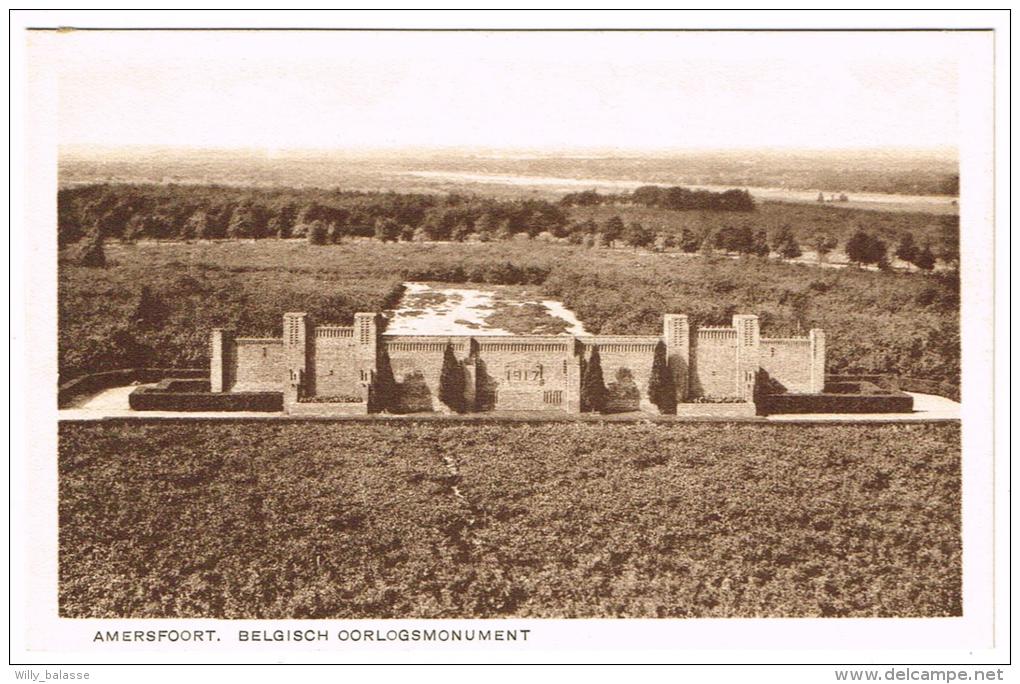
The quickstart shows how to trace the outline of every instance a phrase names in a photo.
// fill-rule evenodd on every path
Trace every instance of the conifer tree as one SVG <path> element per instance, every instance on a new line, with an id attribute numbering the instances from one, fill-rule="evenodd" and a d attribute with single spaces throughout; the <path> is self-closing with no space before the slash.
<path id="1" fill-rule="evenodd" d="M 604 381 L 599 349 L 597 345 L 593 347 L 590 357 L 585 367 L 581 388 L 581 411 L 586 412 L 603 412 L 605 408 L 605 403 L 607 391 Z"/>
<path id="2" fill-rule="evenodd" d="M 451 409 L 458 413 L 464 412 L 465 379 L 462 366 L 455 356 L 452 345 L 448 342 L 444 351 L 443 363 L 440 376 L 439 397 L 442 402 Z"/>
<path id="3" fill-rule="evenodd" d="M 914 239 L 913 234 L 908 232 L 904 234 L 897 247 L 896 251 L 896 255 L 899 259 L 915 265 L 919 250 Z"/>
<path id="4" fill-rule="evenodd" d="M 390 358 L 384 346 L 379 355 L 374 385 L 372 389 L 373 405 L 372 410 L 378 411 L 395 412 L 397 408 L 396 393 L 397 388 Z"/>
<path id="5" fill-rule="evenodd" d="M 671 414 L 676 412 L 676 390 L 673 376 L 669 369 L 665 343 L 659 341 L 655 348 L 653 363 L 648 387 L 649 397 L 652 403 L 656 405 L 662 414 Z"/>
<path id="6" fill-rule="evenodd" d="M 106 263 L 103 232 L 97 224 L 93 229 L 89 235 L 84 238 L 78 248 L 77 256 L 79 265 L 89 267 L 105 267 Z"/>

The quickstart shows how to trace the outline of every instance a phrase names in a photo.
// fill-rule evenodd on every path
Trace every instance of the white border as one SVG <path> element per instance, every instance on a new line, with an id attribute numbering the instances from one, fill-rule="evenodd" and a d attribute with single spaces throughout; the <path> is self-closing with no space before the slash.
<path id="1" fill-rule="evenodd" d="M 276 651 L 164 653 L 156 661 L 231 662 L 241 657 L 252 662 L 368 660 L 383 662 L 455 661 L 612 662 L 633 661 L 734 662 L 1002 662 L 1008 659 L 1008 477 L 1008 386 L 1002 373 L 993 376 L 989 330 L 994 305 L 999 316 L 996 356 L 999 370 L 1007 367 L 1008 269 L 988 267 L 989 255 L 1008 253 L 1008 152 L 999 139 L 995 207 L 992 202 L 991 122 L 987 105 L 992 85 L 969 78 L 986 72 L 981 53 L 974 51 L 974 61 L 961 76 L 961 123 L 974 143 L 961 146 L 962 223 L 989 226 L 994 208 L 1001 218 L 994 240 L 988 229 L 963 234 L 964 464 L 988 458 L 993 432 L 998 444 L 995 484 L 979 470 L 964 476 L 965 617 L 950 620 L 604 621 L 499 621 L 495 626 L 532 628 L 535 640 L 524 650 L 429 647 L 413 650 L 390 646 L 358 651 L 331 647 L 325 652 Z M 590 13 L 399 12 L 311 13 L 187 12 L 16 12 L 12 17 L 12 142 L 11 214 L 12 396 L 28 399 L 12 406 L 12 593 L 11 657 L 15 662 L 152 662 L 152 651 L 98 649 L 39 652 L 27 650 L 26 627 L 51 640 L 65 633 L 78 640 L 89 621 L 59 620 L 28 610 L 20 590 L 36 580 L 31 605 L 55 605 L 54 576 L 39 572 L 41 560 L 55 558 L 55 540 L 29 539 L 27 522 L 37 516 L 55 530 L 55 511 L 41 508 L 40 501 L 55 501 L 54 432 L 38 428 L 55 424 L 55 409 L 49 376 L 56 361 L 39 353 L 56 347 L 25 336 L 25 330 L 54 329 L 55 262 L 51 247 L 37 239 L 53 226 L 52 189 L 55 185 L 55 153 L 38 134 L 54 121 L 42 114 L 52 106 L 52 89 L 29 90 L 23 71 L 27 65 L 22 30 L 27 26 L 202 26 L 493 27 L 709 27 L 725 28 L 748 27 L 997 27 L 996 45 L 999 122 L 1008 121 L 1009 104 L 1006 97 L 1009 27 L 1003 14 L 986 12 L 772 13 L 753 12 L 664 14 L 656 12 Z M 998 542 L 994 584 L 997 599 L 990 598 L 992 541 Z M 161 621 L 179 629 L 191 622 L 207 629 L 208 621 Z M 30 131 L 17 107 L 23 103 L 31 107 Z M 989 392 L 997 378 L 994 426 Z M 994 608 L 994 626 L 989 620 L 974 624 L 972 614 L 990 616 Z M 101 621 L 135 626 L 139 621 Z M 622 647 L 636 642 L 643 647 L 637 651 Z"/>

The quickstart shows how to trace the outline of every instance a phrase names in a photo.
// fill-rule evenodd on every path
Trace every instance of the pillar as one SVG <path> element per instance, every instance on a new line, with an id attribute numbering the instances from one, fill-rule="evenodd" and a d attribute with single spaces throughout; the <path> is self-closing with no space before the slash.
<path id="1" fill-rule="evenodd" d="M 477 367 L 478 363 L 478 349 L 477 344 L 474 338 L 469 338 L 467 342 L 465 351 L 467 355 L 462 361 L 462 365 L 464 370 L 465 388 L 465 411 L 474 413 L 477 409 L 478 375 Z"/>
<path id="2" fill-rule="evenodd" d="M 757 315 L 733 315 L 732 323 L 737 332 L 736 377 L 736 395 L 746 401 L 753 401 L 755 394 L 755 385 L 758 372 L 760 368 L 760 359 L 759 355 L 760 341 L 759 320 Z"/>
<path id="3" fill-rule="evenodd" d="M 819 329 L 810 329 L 809 334 L 811 361 L 810 384 L 810 391 L 816 393 L 820 393 L 824 391 L 825 381 L 825 334 L 823 330 Z"/>
<path id="4" fill-rule="evenodd" d="M 582 364 L 583 347 L 574 337 L 572 348 L 572 353 L 566 356 L 564 360 L 567 370 L 565 398 L 565 408 L 570 413 L 581 413 L 581 408 L 580 404 L 581 394 Z"/>
<path id="5" fill-rule="evenodd" d="M 283 334 L 283 342 L 286 373 L 284 380 L 284 398 L 285 404 L 295 403 L 301 397 L 314 395 L 314 379 L 310 369 L 309 344 L 311 339 L 309 318 L 306 313 L 298 312 L 284 313 Z"/>
<path id="6" fill-rule="evenodd" d="M 226 329 L 217 328 L 212 330 L 211 340 L 210 387 L 211 392 L 228 392 L 232 386 L 233 371 L 232 365 L 234 357 L 233 353 L 234 331 Z"/>
<path id="7" fill-rule="evenodd" d="M 380 326 L 379 315 L 375 313 L 358 312 L 354 316 L 354 331 L 356 347 L 356 358 L 360 377 L 367 379 L 362 383 L 363 393 L 363 399 L 367 402 L 369 388 L 377 374 L 379 347 L 379 330 Z"/>
<path id="8" fill-rule="evenodd" d="M 663 338 L 666 346 L 668 363 L 673 376 L 676 389 L 677 402 L 684 402 L 688 397 L 690 358 L 690 328 L 688 316 L 680 314 L 665 314 L 663 318 Z"/>

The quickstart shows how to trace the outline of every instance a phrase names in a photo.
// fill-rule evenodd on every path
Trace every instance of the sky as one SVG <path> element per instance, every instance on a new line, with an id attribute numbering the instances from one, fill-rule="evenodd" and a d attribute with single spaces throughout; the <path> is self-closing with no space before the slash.
<path id="1" fill-rule="evenodd" d="M 51 78 L 59 90 L 57 119 L 60 145 L 144 145 L 281 150 L 296 148 L 348 149 L 473 147 L 495 149 L 607 149 L 636 150 L 763 148 L 955 148 L 958 144 L 958 67 L 962 51 L 973 48 L 975 34 L 925 33 L 443 33 L 407 32 L 157 32 L 32 32 L 29 37 L 30 78 Z"/>

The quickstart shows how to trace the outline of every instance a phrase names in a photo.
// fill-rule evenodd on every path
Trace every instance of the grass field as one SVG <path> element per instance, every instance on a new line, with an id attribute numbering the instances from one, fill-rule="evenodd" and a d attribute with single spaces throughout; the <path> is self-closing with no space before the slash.
<path id="1" fill-rule="evenodd" d="M 958 424 L 835 426 L 567 424 L 505 425 L 262 423 L 130 423 L 65 423 L 60 425 L 60 615 L 67 617 L 379 618 L 476 617 L 946 616 L 961 615 L 960 464 Z"/>
<path id="2" fill-rule="evenodd" d="M 826 330 L 828 372 L 883 373 L 954 383 L 959 381 L 959 308 L 956 282 L 941 276 L 845 269 L 831 270 L 750 257 L 741 260 L 621 249 L 601 249 L 525 240 L 488 243 L 385 243 L 361 239 L 337 245 L 315 246 L 299 241 L 266 240 L 193 243 L 145 243 L 108 245 L 106 268 L 86 268 L 64 259 L 59 268 L 59 356 L 61 376 L 66 379 L 82 372 L 137 366 L 200 367 L 207 363 L 209 330 L 218 326 L 233 327 L 242 336 L 280 335 L 282 312 L 306 311 L 322 322 L 349 324 L 355 312 L 393 308 L 403 280 L 532 286 L 546 298 L 563 301 L 593 334 L 654 334 L 660 331 L 663 312 L 684 312 L 703 325 L 728 325 L 734 313 L 757 313 L 765 335 L 805 334 L 812 326 Z M 141 306 L 143 284 L 149 288 L 149 299 Z"/>

